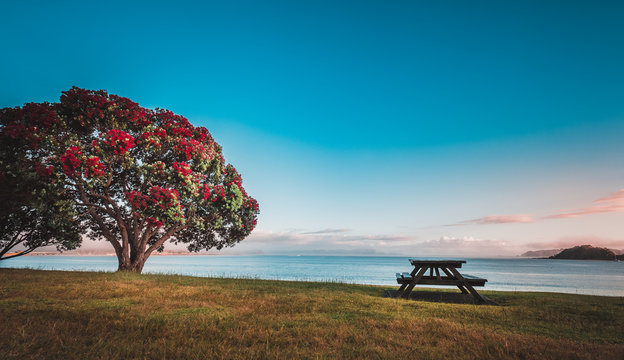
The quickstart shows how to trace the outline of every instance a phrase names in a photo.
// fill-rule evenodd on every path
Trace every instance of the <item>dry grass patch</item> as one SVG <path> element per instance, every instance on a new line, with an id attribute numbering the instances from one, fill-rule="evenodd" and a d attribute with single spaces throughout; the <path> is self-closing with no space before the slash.
<path id="1" fill-rule="evenodd" d="M 313 283 L 228 279 L 213 279 L 168 275 L 143 275 L 108 273 L 93 273 L 0 269 L 0 351 L 6 359 L 65 359 L 176 358 L 199 359 L 214 358 L 235 359 L 346 358 L 472 358 L 489 359 L 512 358 L 536 359 L 583 358 L 624 358 L 624 335 L 621 325 L 624 321 L 624 299 L 618 298 L 554 294 L 489 292 L 485 294 L 503 306 L 486 306 L 434 303 L 385 298 L 380 296 L 384 289 L 380 287 L 325 283 Z"/>

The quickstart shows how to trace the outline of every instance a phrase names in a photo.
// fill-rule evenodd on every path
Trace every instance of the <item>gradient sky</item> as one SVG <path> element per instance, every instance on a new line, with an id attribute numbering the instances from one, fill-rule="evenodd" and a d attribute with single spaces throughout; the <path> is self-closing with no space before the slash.
<path id="1" fill-rule="evenodd" d="M 529 250 L 554 248 L 587 243 L 624 250 L 624 3 L 616 1 L 477 1 L 316 1 L 308 3 L 294 1 L 175 2 L 51 2 L 24 1 L 1 4 L 0 108 L 35 101 L 58 101 L 61 92 L 74 85 L 91 89 L 105 89 L 149 107 L 167 108 L 210 130 L 223 147 L 226 159 L 240 169 L 247 191 L 259 200 L 261 212 L 257 230 L 229 253 L 304 254 L 382 254 L 420 256 L 511 256 Z"/>

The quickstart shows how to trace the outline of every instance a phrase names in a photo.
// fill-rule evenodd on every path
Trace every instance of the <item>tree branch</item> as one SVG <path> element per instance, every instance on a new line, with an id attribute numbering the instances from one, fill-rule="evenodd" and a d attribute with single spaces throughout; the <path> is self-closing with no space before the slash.
<path id="1" fill-rule="evenodd" d="M 24 236 L 19 236 L 23 234 L 18 232 L 10 241 L 7 245 L 3 246 L 3 247 L 0 251 L 0 259 L 6 259 L 1 257 L 8 252 L 10 250 L 19 244 L 24 240 Z"/>
<path id="2" fill-rule="evenodd" d="M 92 207 L 97 208 L 103 211 L 112 216 L 109 212 L 111 210 L 96 204 L 85 202 L 76 202 L 76 205 L 83 206 Z"/>
<path id="3" fill-rule="evenodd" d="M 109 186 L 112 180 L 112 169 L 109 173 L 109 178 L 107 184 L 104 188 L 105 195 L 94 194 L 94 195 L 104 200 L 113 207 L 113 214 L 108 214 L 115 219 L 121 231 L 122 240 L 121 251 L 124 258 L 129 258 L 128 234 L 127 229 L 125 223 L 121 217 L 121 213 L 119 208 L 115 201 L 113 201 L 108 190 L 108 186 Z"/>
<path id="4" fill-rule="evenodd" d="M 122 247 L 111 232 L 106 225 L 104 221 L 100 216 L 95 210 L 94 206 L 89 206 L 89 212 L 93 218 L 100 228 L 104 236 L 113 246 L 118 256 L 122 254 Z M 83 187 L 77 183 L 76 186 L 83 202 L 89 203 L 88 199 Z"/>
<path id="5" fill-rule="evenodd" d="M 152 252 L 156 249 L 162 245 L 176 232 L 185 228 L 189 226 L 188 222 L 187 224 L 181 225 L 175 225 L 166 232 L 161 238 L 148 248 L 146 252 L 145 253 L 145 258 L 149 257 Z"/>
<path id="6" fill-rule="evenodd" d="M 14 254 L 4 257 L 0 257 L 0 260 L 4 260 L 20 256 L 25 255 L 33 251 L 36 248 L 29 248 L 28 250 L 22 251 L 18 253 Z"/>

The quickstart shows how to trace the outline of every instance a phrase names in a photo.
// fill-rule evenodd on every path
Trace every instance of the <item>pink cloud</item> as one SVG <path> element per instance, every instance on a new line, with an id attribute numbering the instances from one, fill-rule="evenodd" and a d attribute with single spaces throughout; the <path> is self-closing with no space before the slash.
<path id="1" fill-rule="evenodd" d="M 611 203 L 616 202 L 624 205 L 624 189 L 622 189 L 618 191 L 609 195 L 609 196 L 593 201 L 596 203 Z"/>
<path id="2" fill-rule="evenodd" d="M 617 212 L 624 212 L 624 189 L 622 189 L 605 197 L 595 200 L 588 206 L 581 208 L 548 215 L 535 219 L 532 215 L 526 214 L 498 215 L 492 215 L 448 225 L 446 226 L 484 225 L 515 223 L 531 223 L 541 219 L 557 219 L 572 218 L 594 214 Z"/>
<path id="3" fill-rule="evenodd" d="M 594 214 L 616 212 L 620 212 L 624 211 L 624 188 L 606 197 L 598 199 L 592 202 L 593 205 L 578 209 L 545 216 L 544 219 L 554 219 L 571 218 Z"/>
<path id="4" fill-rule="evenodd" d="M 513 214 L 511 215 L 493 215 L 475 219 L 464 221 L 454 224 L 448 226 L 458 226 L 475 224 L 484 225 L 498 224 L 513 223 L 529 223 L 534 222 L 533 216 L 526 214 Z"/>

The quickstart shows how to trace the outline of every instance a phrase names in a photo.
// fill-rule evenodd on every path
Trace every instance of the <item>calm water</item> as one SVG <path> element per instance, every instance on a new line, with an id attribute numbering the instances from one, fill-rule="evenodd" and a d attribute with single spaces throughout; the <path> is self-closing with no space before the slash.
<path id="1" fill-rule="evenodd" d="M 411 268 L 407 257 L 351 257 L 329 256 L 151 256 L 144 267 L 144 273 L 165 273 L 209 277 L 251 278 L 306 281 L 335 281 L 349 283 L 396 286 L 395 272 L 409 272 Z M 614 296 L 624 296 L 624 262 L 526 259 L 468 259 L 460 271 L 488 279 L 485 289 L 493 290 L 557 292 Z M 118 268 L 116 257 L 102 256 L 24 256 L 0 262 L 0 267 L 26 268 L 56 270 L 114 271 Z"/>

